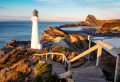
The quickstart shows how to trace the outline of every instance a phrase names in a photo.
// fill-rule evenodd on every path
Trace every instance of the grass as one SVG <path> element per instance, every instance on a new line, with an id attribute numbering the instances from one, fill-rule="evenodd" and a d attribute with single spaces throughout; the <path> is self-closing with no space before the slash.
<path id="1" fill-rule="evenodd" d="M 48 53 L 49 52 L 49 48 L 45 48 L 40 50 L 35 54 L 41 54 Z"/>
<path id="2" fill-rule="evenodd" d="M 63 53 L 65 55 L 66 55 L 67 58 L 70 59 L 76 56 L 78 53 L 71 50 L 71 49 L 61 46 L 52 46 L 52 48 L 50 52 L 54 52 Z M 62 56 L 56 55 L 58 56 L 54 55 L 55 62 L 56 61 L 60 61 L 58 62 L 62 61 Z"/>
<path id="3" fill-rule="evenodd" d="M 58 78 L 56 74 L 52 74 L 52 68 L 51 64 L 43 63 L 38 64 L 40 63 L 38 63 L 35 69 L 35 73 L 36 77 L 34 78 L 33 82 L 55 82 L 59 79 Z"/>
<path id="4" fill-rule="evenodd" d="M 2 81 L 9 82 L 24 82 L 26 78 L 31 72 L 32 69 L 30 67 L 30 62 L 31 61 L 27 60 L 24 59 L 20 61 L 9 68 L 6 68 L 8 69 L 10 69 L 5 72 L 3 71 L 6 70 L 6 69 L 4 69 L 0 71 L 1 74 L 0 81 L 4 82 Z M 7 78 L 6 76 L 7 74 Z"/>
<path id="5" fill-rule="evenodd" d="M 31 52 L 25 49 L 22 50 L 16 49 L 12 50 L 11 52 L 7 53 L 7 55 L 3 58 L 0 60 L 0 69 L 4 69 L 3 68 L 11 66 L 16 63 L 22 59 L 29 59 L 29 57 L 33 54 L 35 53 L 33 52 Z"/>

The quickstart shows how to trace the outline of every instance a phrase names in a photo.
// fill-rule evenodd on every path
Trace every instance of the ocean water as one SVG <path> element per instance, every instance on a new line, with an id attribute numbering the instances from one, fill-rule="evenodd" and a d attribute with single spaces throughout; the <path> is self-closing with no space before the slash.
<path id="1" fill-rule="evenodd" d="M 19 22 L 21 21 L 17 22 L 11 21 L 13 22 L 0 22 L 0 48 L 2 48 L 5 44 L 11 40 L 15 40 L 22 41 L 31 40 L 31 36 L 32 26 L 32 22 L 31 21 L 27 22 Z M 61 25 L 66 24 L 72 24 L 72 22 L 39 22 L 38 24 L 39 34 L 40 38 L 42 36 L 43 32 L 45 29 L 46 28 L 49 26 L 54 26 L 52 27 Z M 77 22 L 73 22 L 73 23 L 77 24 Z"/>

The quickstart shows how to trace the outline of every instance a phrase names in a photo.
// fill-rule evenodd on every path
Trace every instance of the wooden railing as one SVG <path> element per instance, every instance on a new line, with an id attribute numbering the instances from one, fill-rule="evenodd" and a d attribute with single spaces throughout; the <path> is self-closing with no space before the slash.
<path id="1" fill-rule="evenodd" d="M 69 63 L 71 63 L 84 56 L 87 55 L 93 51 L 97 49 L 98 49 L 97 54 L 96 66 L 99 66 L 100 65 L 100 61 L 102 53 L 102 46 L 103 46 L 110 51 L 111 51 L 117 54 L 116 64 L 116 68 L 115 73 L 114 82 L 120 82 L 120 48 L 116 48 L 112 46 L 111 45 L 106 43 L 101 40 L 98 40 L 98 44 L 96 44 L 96 45 L 92 47 L 80 54 L 73 58 L 69 60 Z"/>
<path id="2" fill-rule="evenodd" d="M 120 48 L 116 48 L 106 43 L 101 40 L 98 40 L 98 45 L 99 43 L 102 47 L 103 46 L 110 51 L 114 52 L 117 56 L 116 62 L 116 66 L 115 73 L 114 82 L 120 82 Z M 98 53 L 103 53 L 101 51 Z M 99 57 L 100 59 L 101 54 Z"/>
<path id="3" fill-rule="evenodd" d="M 71 64 L 71 62 L 70 64 L 66 56 L 62 53 L 58 53 L 50 52 L 51 53 L 39 54 L 35 54 L 34 53 L 33 58 L 36 56 L 41 56 L 43 59 L 44 54 L 46 58 L 46 61 L 48 59 L 48 55 L 51 55 L 51 59 L 53 60 L 53 55 L 61 55 L 62 57 L 62 64 L 63 62 L 66 68 L 67 66 L 69 71 L 70 70 Z"/>
<path id="4" fill-rule="evenodd" d="M 86 55 L 95 50 L 99 48 L 99 44 L 98 44 L 94 46 L 80 54 L 73 58 L 69 60 L 70 63 L 75 61 L 80 58 Z"/>

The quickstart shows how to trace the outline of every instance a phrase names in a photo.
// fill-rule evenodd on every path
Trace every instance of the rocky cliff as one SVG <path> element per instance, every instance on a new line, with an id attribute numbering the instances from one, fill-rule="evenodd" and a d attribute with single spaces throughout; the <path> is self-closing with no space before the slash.
<path id="1" fill-rule="evenodd" d="M 120 19 L 108 20 L 103 20 L 95 19 L 97 18 L 93 15 L 88 15 L 86 18 L 85 23 L 90 26 L 101 26 L 106 23 L 119 22 L 120 22 Z"/>
<path id="2" fill-rule="evenodd" d="M 84 26 L 101 26 L 106 23 L 120 22 L 120 19 L 106 20 L 101 20 L 97 19 L 94 15 L 88 15 L 86 18 L 86 20 L 78 23 L 79 24 L 70 24 L 60 25 L 59 28 L 66 27 L 71 27 Z"/>
<path id="3" fill-rule="evenodd" d="M 79 34 L 67 34 L 67 33 L 63 31 L 58 28 L 54 27 L 48 27 L 43 33 L 41 40 L 40 38 L 42 44 L 43 42 L 44 46 L 42 47 L 46 47 L 54 45 L 57 46 L 62 46 L 70 48 L 76 51 L 77 52 L 81 53 L 83 51 L 88 48 L 88 42 L 87 38 Z"/>

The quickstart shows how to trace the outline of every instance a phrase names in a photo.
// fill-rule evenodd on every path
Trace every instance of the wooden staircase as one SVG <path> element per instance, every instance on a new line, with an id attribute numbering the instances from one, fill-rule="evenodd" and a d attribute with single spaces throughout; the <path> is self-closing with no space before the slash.
<path id="1" fill-rule="evenodd" d="M 48 57 L 51 57 L 52 61 L 53 59 L 53 55 L 61 55 L 62 57 L 62 63 L 54 62 L 55 61 L 50 62 L 52 63 L 52 73 L 56 72 L 59 76 L 61 78 L 65 78 L 69 81 L 67 82 L 108 82 L 105 77 L 102 71 L 99 66 L 100 64 L 101 54 L 102 56 L 101 52 L 102 54 L 102 46 L 103 46 L 109 50 L 115 52 L 116 54 L 120 54 L 120 47 L 119 49 L 115 48 L 112 46 L 100 40 L 97 42 L 99 43 L 89 49 L 80 54 L 73 58 L 69 60 L 67 58 L 64 54 L 60 53 L 56 53 L 52 52 L 43 54 L 34 54 L 33 59 L 36 56 L 41 56 L 43 59 L 45 55 L 47 61 Z M 92 66 L 88 64 L 89 65 L 77 67 L 75 68 L 70 68 L 72 67 L 71 63 L 79 59 L 84 56 L 97 49 L 98 50 L 97 54 L 96 65 L 92 65 Z M 113 82 L 120 82 L 119 79 L 120 81 L 120 70 L 119 72 L 120 68 L 120 64 L 119 59 L 120 61 L 120 55 L 117 55 L 117 61 L 115 73 L 115 81 Z M 67 67 L 68 68 L 68 72 L 65 72 L 65 68 L 63 67 Z M 72 74 L 71 72 L 70 70 L 72 70 Z M 47 56 L 50 55 L 52 56 Z M 77 63 L 76 64 L 77 66 Z"/>
<path id="2" fill-rule="evenodd" d="M 108 82 L 104 79 L 106 79 L 103 73 L 99 67 L 93 66 L 89 66 L 91 67 L 81 67 L 72 69 L 73 72 L 72 77 L 74 80 L 74 82 Z"/>
<path id="3" fill-rule="evenodd" d="M 61 74 L 66 72 L 63 64 L 56 62 L 53 61 L 51 62 L 52 66 L 52 73 L 54 73 Z"/>

